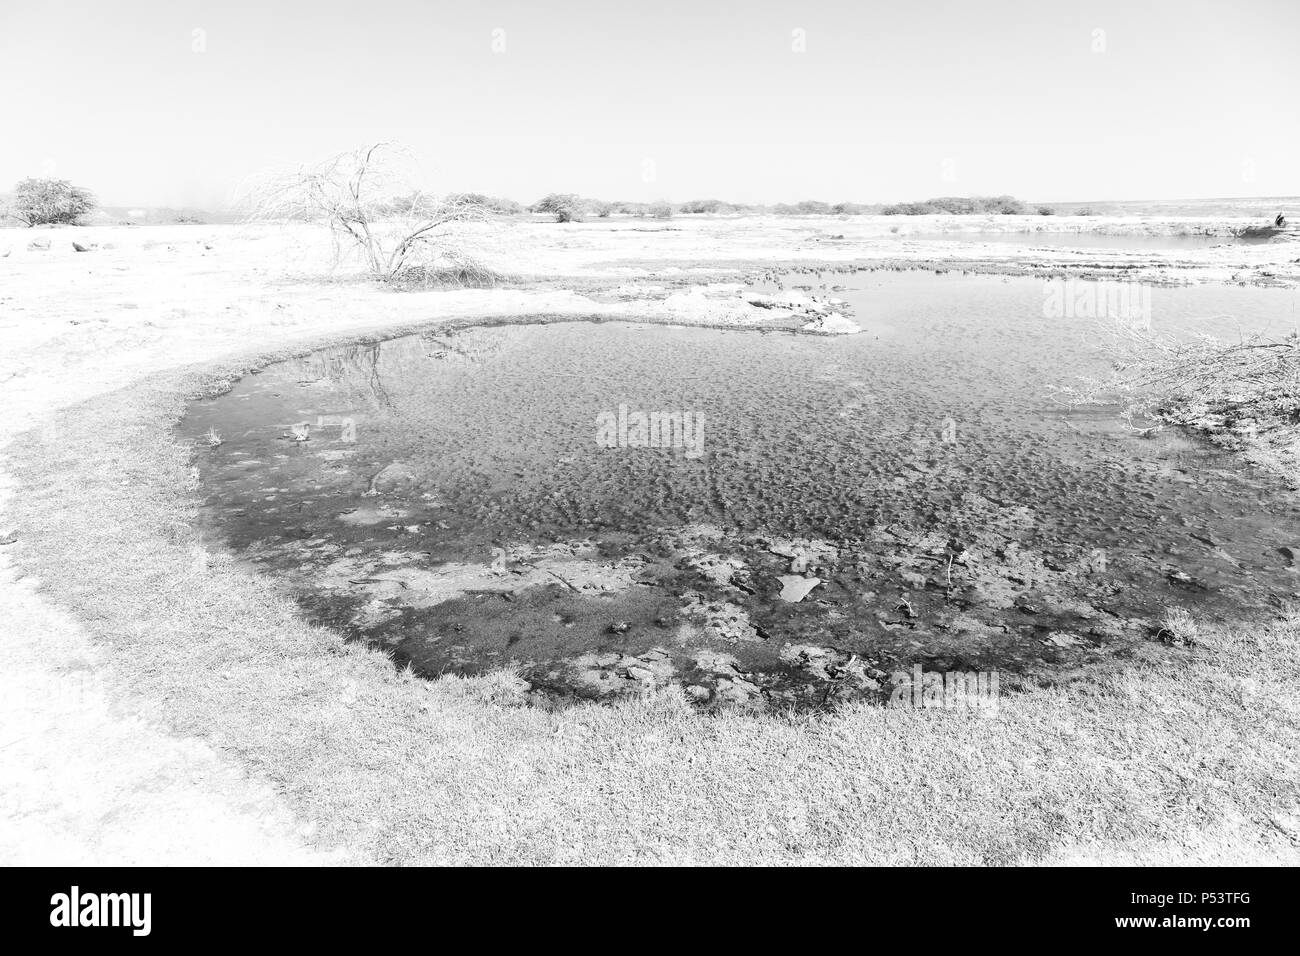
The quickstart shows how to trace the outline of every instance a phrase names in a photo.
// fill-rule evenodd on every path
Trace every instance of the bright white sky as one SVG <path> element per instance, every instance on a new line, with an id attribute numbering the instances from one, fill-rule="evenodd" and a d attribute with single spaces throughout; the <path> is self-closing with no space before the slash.
<path id="1" fill-rule="evenodd" d="M 530 202 L 551 190 L 624 200 L 719 198 L 750 202 L 920 199 L 934 195 L 1011 193 L 1029 200 L 1185 198 L 1300 194 L 1300 0 L 890 0 L 474 0 L 0 0 L 0 192 L 25 175 L 54 174 L 90 188 L 107 204 L 215 206 L 248 175 L 270 165 L 316 159 L 375 139 L 401 140 L 429 162 L 433 189 L 486 192 Z"/>

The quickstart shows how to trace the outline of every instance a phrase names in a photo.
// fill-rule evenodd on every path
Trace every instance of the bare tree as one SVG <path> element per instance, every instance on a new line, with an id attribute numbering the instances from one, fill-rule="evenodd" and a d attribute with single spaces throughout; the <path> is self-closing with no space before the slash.
<path id="1" fill-rule="evenodd" d="M 390 144 L 378 143 L 333 156 L 320 164 L 273 175 L 251 189 L 251 221 L 299 221 L 323 224 L 330 229 L 335 244 L 336 262 L 351 254 L 358 255 L 370 273 L 382 279 L 398 278 L 411 269 L 425 269 L 439 258 L 463 259 L 451 245 L 447 227 L 457 223 L 485 218 L 481 205 L 457 196 L 437 197 L 417 187 L 408 153 Z"/>

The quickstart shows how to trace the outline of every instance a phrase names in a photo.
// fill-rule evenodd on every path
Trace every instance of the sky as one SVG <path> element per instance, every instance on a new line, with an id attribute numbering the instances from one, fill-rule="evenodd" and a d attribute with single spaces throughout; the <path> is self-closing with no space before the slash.
<path id="1" fill-rule="evenodd" d="M 0 0 L 0 192 L 26 176 L 52 175 L 84 185 L 109 205 L 221 206 L 260 170 L 322 158 L 372 141 L 399 141 L 421 158 L 425 186 L 434 191 L 476 191 L 531 202 L 551 191 L 614 200 L 719 198 L 739 202 L 886 202 L 949 195 L 1012 194 L 1029 201 L 1198 198 L 1300 194 L 1300 0 L 989 0 L 979 3 L 950 0 L 515 0 Z"/>

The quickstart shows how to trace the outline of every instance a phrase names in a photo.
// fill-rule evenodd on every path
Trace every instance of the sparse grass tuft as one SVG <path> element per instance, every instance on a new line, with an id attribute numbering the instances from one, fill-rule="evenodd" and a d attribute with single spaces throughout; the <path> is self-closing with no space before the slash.
<path id="1" fill-rule="evenodd" d="M 1167 608 L 1156 638 L 1166 644 L 1174 645 L 1191 646 L 1195 645 L 1200 634 L 1200 629 L 1193 617 L 1186 609 L 1174 606 Z"/>
<path id="2" fill-rule="evenodd" d="M 506 282 L 505 276 L 476 260 L 461 255 L 446 255 L 431 263 L 411 266 L 386 280 L 390 285 L 405 289 L 452 288 L 494 288 Z"/>

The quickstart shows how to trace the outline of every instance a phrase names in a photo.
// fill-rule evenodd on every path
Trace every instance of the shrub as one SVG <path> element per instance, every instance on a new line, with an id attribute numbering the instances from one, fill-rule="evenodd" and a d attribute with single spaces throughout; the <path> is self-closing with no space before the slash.
<path id="1" fill-rule="evenodd" d="M 974 199 L 963 197 L 942 197 L 929 200 L 924 204 L 933 208 L 938 212 L 954 215 L 965 215 L 974 214 L 977 210 L 977 205 Z"/>
<path id="2" fill-rule="evenodd" d="M 469 192 L 471 193 L 458 193 L 450 194 L 448 198 L 453 199 L 468 206 L 478 206 L 486 208 L 490 206 L 492 199 L 484 194 Z"/>
<path id="3" fill-rule="evenodd" d="M 1023 203 L 1011 196 L 1004 195 L 994 197 L 976 198 L 974 202 L 978 212 L 991 214 L 1010 215 L 1023 215 L 1028 211 Z"/>
<path id="4" fill-rule="evenodd" d="M 92 211 L 96 205 L 93 195 L 88 191 L 65 180 L 27 178 L 16 185 L 9 213 L 31 227 L 46 224 L 75 224 L 79 217 Z"/>
<path id="5" fill-rule="evenodd" d="M 627 201 L 615 201 L 610 204 L 611 212 L 626 215 L 645 216 L 647 209 L 646 204 Z"/>
<path id="6" fill-rule="evenodd" d="M 773 207 L 773 212 L 779 215 L 830 215 L 833 207 L 824 202 L 809 200 L 805 200 L 792 205 L 781 203 Z"/>
<path id="7" fill-rule="evenodd" d="M 1056 210 L 1052 207 L 1044 205 L 1037 206 L 1036 212 L 1041 216 L 1048 216 L 1055 215 Z"/>
<path id="8" fill-rule="evenodd" d="M 469 208 L 476 208 L 488 213 L 503 215 L 514 215 L 522 211 L 522 206 L 514 200 L 489 196 L 478 193 L 457 193 L 448 195 L 447 201 L 461 204 Z"/>
<path id="9" fill-rule="evenodd" d="M 679 211 L 684 214 L 707 214 L 723 212 L 731 207 L 716 199 L 707 199 L 705 200 L 694 200 L 684 203 L 679 207 Z"/>
<path id="10" fill-rule="evenodd" d="M 930 215 L 945 211 L 936 206 L 928 203 L 901 203 L 887 206 L 882 210 L 882 215 Z"/>
<path id="11" fill-rule="evenodd" d="M 553 215 L 556 222 L 563 223 L 581 219 L 583 204 L 581 199 L 576 194 L 560 194 L 552 193 L 544 197 L 531 207 L 533 212 L 539 212 Z"/>
<path id="12" fill-rule="evenodd" d="M 666 202 L 661 201 L 650 204 L 648 211 L 649 215 L 656 219 L 664 220 L 671 219 L 673 212 L 672 207 Z"/>
<path id="13" fill-rule="evenodd" d="M 1004 195 L 992 197 L 938 197 L 923 202 L 903 203 L 886 206 L 881 212 L 885 215 L 924 215 L 943 214 L 956 215 L 989 214 L 1016 215 L 1024 214 L 1027 210 L 1023 203 L 1013 197 Z"/>
<path id="14" fill-rule="evenodd" d="M 389 281 L 400 288 L 454 287 L 459 288 L 494 288 L 506 281 L 504 276 L 479 262 L 455 252 L 448 252 L 439 259 L 408 267 L 389 277 Z"/>

